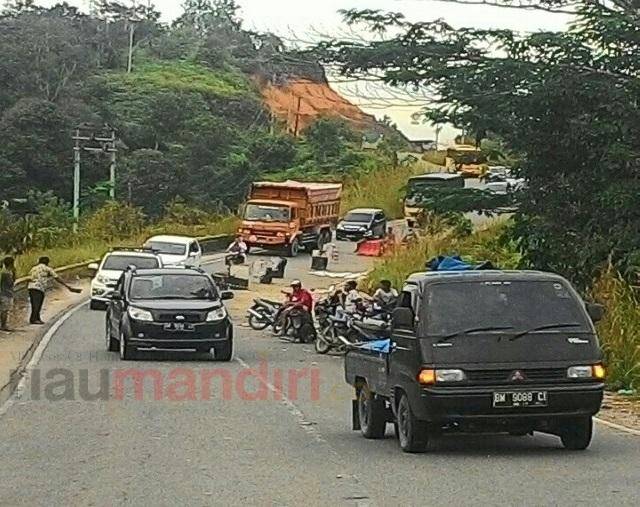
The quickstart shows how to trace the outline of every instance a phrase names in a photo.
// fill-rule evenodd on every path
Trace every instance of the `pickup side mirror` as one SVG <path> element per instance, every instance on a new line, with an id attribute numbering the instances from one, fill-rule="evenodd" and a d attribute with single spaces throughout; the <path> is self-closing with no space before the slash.
<path id="1" fill-rule="evenodd" d="M 600 322 L 604 318 L 605 310 L 604 306 L 600 305 L 601 304 L 586 303 L 586 309 L 591 319 L 595 323 Z"/>
<path id="2" fill-rule="evenodd" d="M 221 300 L 226 301 L 234 299 L 234 294 L 232 291 L 224 290 L 226 291 L 222 291 L 220 296 Z"/>
<path id="3" fill-rule="evenodd" d="M 398 329 L 413 330 L 414 326 L 415 317 L 413 312 L 411 309 L 404 307 L 398 307 L 393 310 L 392 317 L 392 323 L 394 329 Z"/>
<path id="4" fill-rule="evenodd" d="M 98 263 L 92 263 L 88 265 L 88 269 L 94 271 L 98 271 L 99 267 Z"/>

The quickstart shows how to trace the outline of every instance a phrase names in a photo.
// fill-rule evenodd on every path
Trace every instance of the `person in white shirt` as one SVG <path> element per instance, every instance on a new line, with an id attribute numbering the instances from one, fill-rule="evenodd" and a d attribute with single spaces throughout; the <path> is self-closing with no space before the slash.
<path id="1" fill-rule="evenodd" d="M 238 235 L 235 239 L 233 243 L 226 249 L 232 255 L 226 256 L 226 261 L 227 265 L 236 264 L 242 264 L 246 262 L 248 248 L 247 244 L 243 240 L 242 236 Z"/>
<path id="2" fill-rule="evenodd" d="M 357 289 L 357 281 L 351 280 L 345 283 L 344 311 L 349 314 L 353 314 L 357 313 L 358 307 L 358 303 L 362 301 L 363 297 Z"/>
<path id="3" fill-rule="evenodd" d="M 388 308 L 393 305 L 394 305 L 397 300 L 398 296 L 398 292 L 393 288 L 391 282 L 388 280 L 382 280 L 379 287 L 374 294 L 373 299 L 377 303 L 384 308 Z"/>

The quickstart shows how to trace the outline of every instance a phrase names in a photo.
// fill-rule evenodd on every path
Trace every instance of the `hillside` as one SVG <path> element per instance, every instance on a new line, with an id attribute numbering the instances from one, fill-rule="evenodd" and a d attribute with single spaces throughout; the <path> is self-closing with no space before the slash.
<path id="1" fill-rule="evenodd" d="M 280 86 L 267 85 L 263 87 L 261 91 L 264 102 L 275 116 L 286 124 L 288 132 L 296 132 L 296 122 L 298 132 L 302 131 L 310 125 L 317 118 L 324 115 L 336 117 L 344 120 L 357 130 L 375 128 L 377 124 L 373 116 L 365 113 L 357 106 L 348 101 L 334 90 L 325 82 L 315 82 L 309 79 L 294 78 L 284 85 Z"/>

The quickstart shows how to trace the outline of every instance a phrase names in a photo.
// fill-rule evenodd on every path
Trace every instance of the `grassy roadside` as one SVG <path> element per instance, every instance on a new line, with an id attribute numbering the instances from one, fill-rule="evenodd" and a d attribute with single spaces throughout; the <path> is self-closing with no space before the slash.
<path id="1" fill-rule="evenodd" d="M 151 236 L 161 234 L 172 234 L 199 237 L 223 234 L 231 234 L 237 229 L 238 218 L 234 216 L 228 216 L 207 224 L 191 225 L 163 222 L 147 227 L 137 234 L 124 238 L 99 239 L 88 237 L 77 241 L 69 245 L 34 249 L 16 257 L 17 276 L 22 277 L 27 275 L 31 267 L 37 262 L 38 258 L 45 255 L 50 257 L 52 267 L 58 267 L 65 266 L 100 258 L 108 251 L 115 246 L 130 247 L 139 247 Z"/>
<path id="2" fill-rule="evenodd" d="M 388 217 L 399 218 L 403 216 L 402 191 L 406 185 L 409 178 L 425 172 L 425 167 L 417 166 L 403 166 L 395 168 L 384 168 L 363 175 L 357 179 L 346 180 L 342 201 L 341 212 L 345 213 L 352 209 L 362 207 L 375 207 L 384 209 Z M 437 165 L 431 164 L 432 169 L 440 168 Z"/>

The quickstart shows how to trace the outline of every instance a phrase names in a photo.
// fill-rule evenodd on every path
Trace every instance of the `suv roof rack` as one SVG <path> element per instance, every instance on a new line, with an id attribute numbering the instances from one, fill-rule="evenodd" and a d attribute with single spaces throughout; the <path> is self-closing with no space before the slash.
<path id="1" fill-rule="evenodd" d="M 153 249 L 144 247 L 112 247 L 110 252 L 121 251 L 129 252 L 150 253 L 157 253 L 158 251 L 157 249 Z"/>

